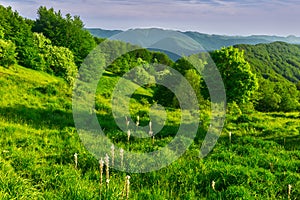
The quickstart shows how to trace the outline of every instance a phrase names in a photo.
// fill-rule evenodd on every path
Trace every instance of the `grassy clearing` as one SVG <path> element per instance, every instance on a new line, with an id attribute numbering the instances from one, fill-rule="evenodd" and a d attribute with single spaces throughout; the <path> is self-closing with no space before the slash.
<path id="1" fill-rule="evenodd" d="M 100 195 L 100 181 L 99 163 L 83 146 L 75 129 L 72 117 L 71 90 L 61 79 L 45 74 L 16 66 L 10 69 L 0 68 L 0 177 L 0 199 L 101 199 L 125 199 L 123 192 L 126 173 L 110 169 L 110 178 L 109 189 L 104 184 Z M 209 124 L 203 123 L 199 128 L 197 138 L 182 157 L 167 167 L 155 172 L 140 174 L 130 174 L 130 188 L 129 199 L 288 199 L 288 185 L 292 185 L 290 199 L 300 199 L 300 165 L 299 132 L 300 118 L 299 113 L 263 113 L 253 112 L 246 114 L 228 116 L 222 135 L 212 152 L 202 160 L 198 158 L 203 136 Z M 117 128 L 110 113 L 109 91 L 114 87 L 109 83 L 117 83 L 117 78 L 106 75 L 99 86 L 96 101 L 98 118 L 106 133 L 117 145 L 126 148 L 128 136 Z M 168 120 L 164 128 L 157 137 L 153 146 L 150 139 L 139 140 L 132 138 L 129 145 L 131 150 L 146 152 L 159 148 L 169 142 L 177 131 L 181 113 L 177 110 L 168 110 Z M 132 118 L 136 119 L 137 115 L 141 115 L 141 125 L 149 124 L 148 111 L 151 104 L 141 98 L 132 101 Z M 146 99 L 152 95 L 151 89 L 140 88 L 135 94 Z M 78 152 L 78 167 L 75 169 L 74 154 Z M 207 122 L 209 114 L 201 114 L 201 120 Z M 232 132 L 232 139 L 229 143 L 228 132 Z"/>

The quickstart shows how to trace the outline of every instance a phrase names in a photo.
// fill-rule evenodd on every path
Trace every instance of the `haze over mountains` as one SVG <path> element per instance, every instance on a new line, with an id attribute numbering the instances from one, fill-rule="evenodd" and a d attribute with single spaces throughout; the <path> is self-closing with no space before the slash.
<path id="1" fill-rule="evenodd" d="M 300 44 L 300 37 L 292 36 L 283 37 L 281 36 L 260 35 L 242 36 L 233 36 L 219 35 L 211 34 L 213 35 L 202 33 L 189 31 L 183 32 L 178 31 L 179 33 L 183 33 L 196 41 L 201 44 L 204 49 L 208 51 L 219 49 L 223 47 L 232 46 L 238 44 L 248 44 L 271 43 L 276 41 L 280 41 L 293 44 Z M 109 38 L 115 35 L 124 32 L 120 30 L 106 30 L 98 28 L 88 28 L 88 30 L 95 36 L 103 38 Z M 154 31 L 158 34 L 165 34 L 170 30 L 166 30 L 157 28 L 152 28 L 150 29 L 141 29 L 139 34 L 146 34 L 142 31 L 150 31 L 148 30 Z"/>

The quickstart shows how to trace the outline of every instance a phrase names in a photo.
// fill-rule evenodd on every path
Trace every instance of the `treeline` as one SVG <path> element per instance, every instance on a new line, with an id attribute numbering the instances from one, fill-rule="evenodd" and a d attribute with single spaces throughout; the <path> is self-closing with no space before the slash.
<path id="1" fill-rule="evenodd" d="M 209 55 L 213 60 L 205 58 L 206 52 L 177 60 L 173 65 L 174 68 L 184 75 L 192 86 L 198 97 L 198 101 L 205 105 L 205 100 L 209 100 L 209 92 L 202 76 L 194 68 L 192 64 L 196 59 L 200 67 L 204 70 L 210 69 L 211 65 L 216 65 L 221 74 L 225 87 L 227 99 L 227 103 L 249 109 L 255 109 L 259 111 L 268 112 L 280 111 L 287 112 L 300 110 L 300 83 L 299 79 L 300 67 L 300 46 L 279 42 L 269 44 L 251 45 L 239 45 L 235 47 L 229 47 L 210 52 Z M 158 86 L 158 97 L 164 97 L 160 103 L 167 105 L 171 104 L 176 105 L 174 102 L 174 95 L 164 87 Z"/>
<path id="2" fill-rule="evenodd" d="M 240 45 L 234 46 L 245 51 L 245 58 L 250 64 L 253 72 L 256 73 L 259 79 L 259 88 L 255 96 L 254 102 L 256 110 L 265 111 L 290 111 L 299 110 L 300 90 L 300 45 L 290 44 L 282 42 L 276 42 L 268 44 L 248 45 Z"/>
<path id="3" fill-rule="evenodd" d="M 78 16 L 72 17 L 68 13 L 64 18 L 61 13 L 45 7 L 40 7 L 38 11 L 38 17 L 35 21 L 23 18 L 17 12 L 12 10 L 11 7 L 5 7 L 0 5 L 0 46 L 1 54 L 0 65 L 8 67 L 16 63 L 28 68 L 44 71 L 64 78 L 68 83 L 72 84 L 76 75 L 78 67 L 89 52 L 92 49 L 96 46 L 96 42 L 100 40 L 95 38 L 87 31 L 83 29 L 84 25 Z"/>
<path id="4" fill-rule="evenodd" d="M 108 67 L 108 71 L 118 75 L 122 75 L 135 66 L 144 66 L 138 69 L 130 78 L 138 83 L 141 79 L 147 82 L 159 81 L 172 83 L 173 82 L 172 78 L 180 79 L 180 77 L 176 76 L 173 72 L 161 66 L 160 64 L 166 65 L 171 67 L 181 74 L 185 80 L 187 80 L 193 89 L 200 105 L 206 105 L 210 99 L 209 89 L 205 83 L 205 78 L 202 74 L 203 70 L 210 70 L 213 66 L 211 65 L 216 65 L 222 76 L 226 92 L 227 100 L 228 103 L 234 103 L 240 105 L 252 103 L 254 95 L 258 88 L 258 80 L 255 75 L 251 70 L 249 63 L 244 58 L 244 53 L 237 48 L 230 47 L 208 53 L 201 53 L 187 57 L 183 57 L 174 62 L 170 60 L 164 53 L 150 52 L 147 50 L 140 50 L 131 52 L 124 55 L 119 58 Z M 152 87 L 154 94 L 154 100 L 167 107 L 180 107 L 179 103 L 173 91 L 170 90 L 164 86 L 151 84 L 147 87 Z M 188 98 L 191 96 L 185 88 L 181 88 L 180 80 L 173 84 L 177 84 L 176 90 L 181 92 Z M 160 76 L 155 75 L 154 68 L 155 66 Z"/>
<path id="5" fill-rule="evenodd" d="M 46 72 L 58 76 L 63 77 L 68 83 L 72 84 L 76 76 L 78 69 L 91 50 L 95 48 L 97 44 L 101 43 L 105 39 L 94 37 L 84 27 L 84 25 L 79 16 L 72 17 L 69 13 L 63 16 L 60 11 L 56 12 L 53 8 L 40 7 L 37 12 L 38 16 L 37 20 L 31 20 L 20 17 L 17 11 L 13 11 L 10 6 L 6 8 L 0 5 L 0 48 L 1 52 L 0 57 L 0 65 L 7 67 L 17 63 L 25 67 Z M 167 65 L 172 62 L 165 54 L 157 52 L 151 52 L 144 49 L 131 52 L 117 59 L 112 64 L 108 66 L 107 70 L 117 75 L 121 75 L 138 64 L 142 64 L 154 62 L 159 62 Z M 128 49 L 135 47 L 131 44 L 115 41 L 104 43 L 106 50 L 110 52 L 108 56 L 112 57 L 121 52 L 127 52 Z M 145 72 L 141 71 L 140 73 L 145 75 Z M 106 58 L 106 60 L 111 60 L 111 58 Z"/>
<path id="6" fill-rule="evenodd" d="M 300 45 L 284 43 L 285 42 L 275 42 L 268 44 L 246 45 L 236 45 L 235 47 L 245 51 L 245 58 L 250 64 L 255 72 L 261 74 L 266 78 L 271 78 L 279 74 L 280 75 L 291 82 L 296 83 L 300 81 Z"/>

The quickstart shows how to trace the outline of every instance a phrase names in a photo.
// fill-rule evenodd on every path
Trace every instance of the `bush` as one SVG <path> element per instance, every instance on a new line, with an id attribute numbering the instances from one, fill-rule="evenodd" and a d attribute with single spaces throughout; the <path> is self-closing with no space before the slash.
<path id="1" fill-rule="evenodd" d="M 34 69 L 44 71 L 64 78 L 69 84 L 73 84 L 74 81 L 77 73 L 77 66 L 75 65 L 73 53 L 67 48 L 54 46 L 52 45 L 50 40 L 41 33 L 34 33 L 34 41 L 36 49 L 38 49 L 38 56 L 39 64 L 38 68 L 34 68 Z"/>
<path id="2" fill-rule="evenodd" d="M 74 57 L 72 52 L 67 48 L 63 47 L 51 46 L 50 51 L 51 59 L 50 64 L 50 68 L 53 73 L 57 76 L 63 77 L 68 83 L 72 85 L 74 83 L 77 73 L 77 67 L 74 62 Z"/>
<path id="3" fill-rule="evenodd" d="M 15 52 L 16 48 L 15 44 L 9 40 L 7 41 L 0 39 L 0 65 L 1 65 L 5 67 L 9 67 L 9 66 L 14 64 L 18 61 L 16 59 L 17 53 Z"/>

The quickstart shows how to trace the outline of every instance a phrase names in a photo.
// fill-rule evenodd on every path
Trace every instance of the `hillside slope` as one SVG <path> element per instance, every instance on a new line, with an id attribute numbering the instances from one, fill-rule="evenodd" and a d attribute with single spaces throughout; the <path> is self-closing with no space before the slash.
<path id="1" fill-rule="evenodd" d="M 281 76 L 294 83 L 300 82 L 300 45 L 284 43 L 285 42 L 275 42 L 268 44 L 246 45 L 242 44 L 240 45 L 236 45 L 236 47 L 245 51 L 245 58 L 250 64 L 255 71 L 260 73 L 266 77 L 273 75 Z"/>
<path id="2" fill-rule="evenodd" d="M 81 143 L 73 123 L 71 103 L 71 89 L 62 79 L 40 72 L 18 66 L 7 69 L 0 66 L 0 90 L 0 199 L 97 199 L 101 198 L 120 199 L 122 194 L 126 173 L 110 168 L 110 177 L 109 188 L 105 186 L 105 174 L 101 193 L 99 182 L 99 162 L 86 149 Z M 282 199 L 287 197 L 287 188 L 289 183 L 293 186 L 291 198 L 296 199 L 300 197 L 299 155 L 299 113 L 286 114 L 280 113 L 263 114 L 258 112 L 246 115 L 237 114 L 227 115 L 227 122 L 222 135 L 212 152 L 204 159 L 199 160 L 199 147 L 206 132 L 207 125 L 199 127 L 199 134 L 187 152 L 178 160 L 167 167 L 157 171 L 139 174 L 131 174 L 129 199 L 204 199 L 215 199 L 221 197 L 225 199 L 256 197 L 260 199 Z M 166 143 L 171 141 L 177 129 L 175 124 L 179 122 L 180 113 L 174 110 L 172 114 L 175 121 L 169 124 L 162 130 L 163 134 L 155 138 L 154 144 L 148 139 L 139 140 L 134 137 L 127 143 L 127 135 L 111 124 L 115 123 L 108 114 L 110 109 L 105 103 L 110 100 L 104 97 L 110 92 L 112 87 L 111 83 L 117 83 L 117 78 L 107 73 L 102 82 L 103 88 L 99 88 L 100 97 L 99 109 L 106 113 L 98 112 L 107 134 L 114 143 L 123 148 L 128 148 L 132 151 L 152 151 L 157 150 Z M 141 89 L 138 95 L 151 97 L 151 90 Z M 228 131 L 232 132 L 232 140 L 228 142 Z M 75 166 L 74 153 L 78 154 L 77 166 Z M 213 180 L 216 184 L 214 190 L 210 187 Z M 142 120 L 142 124 L 148 124 L 149 120 Z M 145 109 L 143 105 L 138 109 Z M 136 100 L 134 105 L 139 105 Z"/>

